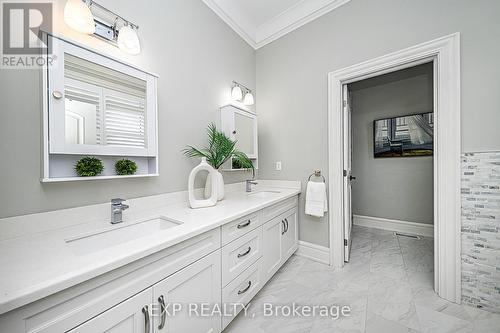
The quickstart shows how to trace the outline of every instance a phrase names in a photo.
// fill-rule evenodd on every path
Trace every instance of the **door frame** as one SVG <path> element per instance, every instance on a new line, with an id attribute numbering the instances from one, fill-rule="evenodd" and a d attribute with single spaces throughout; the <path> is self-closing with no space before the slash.
<path id="1" fill-rule="evenodd" d="M 460 34 L 456 33 L 334 71 L 328 74 L 328 112 L 329 202 L 330 263 L 336 270 L 344 266 L 343 177 L 343 170 L 342 85 L 429 62 L 434 62 L 434 227 L 434 289 L 440 297 L 456 303 L 461 302 L 461 240 L 460 164 L 461 166 L 460 101 Z"/>

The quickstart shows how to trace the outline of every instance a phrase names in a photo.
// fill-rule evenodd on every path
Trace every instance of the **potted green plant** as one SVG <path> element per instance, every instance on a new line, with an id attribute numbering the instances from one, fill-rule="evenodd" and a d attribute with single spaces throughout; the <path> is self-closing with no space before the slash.
<path id="1" fill-rule="evenodd" d="M 207 163 L 217 170 L 218 194 L 218 200 L 222 200 L 224 196 L 224 183 L 222 175 L 220 171 L 221 166 L 230 159 L 237 162 L 243 168 L 255 170 L 253 164 L 246 154 L 236 149 L 236 141 L 232 140 L 222 132 L 217 130 L 215 124 L 211 123 L 207 128 L 208 144 L 205 148 L 199 149 L 189 145 L 182 151 L 187 157 L 206 158 Z M 210 186 L 211 179 L 207 176 L 207 183 L 205 189 L 205 196 L 209 196 Z"/>
<path id="2" fill-rule="evenodd" d="M 83 177 L 91 177 L 100 175 L 103 172 L 104 168 L 102 161 L 98 158 L 86 156 L 78 160 L 75 166 L 75 170 L 78 176 Z"/>
<path id="3" fill-rule="evenodd" d="M 136 172 L 138 168 L 136 162 L 128 159 L 119 159 L 115 164 L 115 170 L 117 175 L 134 175 Z"/>

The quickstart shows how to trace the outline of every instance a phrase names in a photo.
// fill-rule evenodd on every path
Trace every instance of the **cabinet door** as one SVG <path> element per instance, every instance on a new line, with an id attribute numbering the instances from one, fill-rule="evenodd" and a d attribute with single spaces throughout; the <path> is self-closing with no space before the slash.
<path id="1" fill-rule="evenodd" d="M 221 299 L 221 260 L 220 249 L 154 285 L 153 290 L 154 300 L 159 303 L 159 314 L 156 318 L 155 323 L 155 332 L 182 333 L 217 333 L 221 331 L 221 320 L 220 316 L 202 312 L 202 305 L 207 305 L 210 310 L 215 307 L 220 307 Z M 166 311 L 161 310 L 164 303 Z"/>
<path id="2" fill-rule="evenodd" d="M 233 140 L 237 140 L 236 147 L 237 149 L 247 154 L 251 158 L 258 158 L 258 127 L 256 114 L 236 107 L 232 105 L 226 105 L 221 108 L 221 127 L 223 132 Z"/>
<path id="3" fill-rule="evenodd" d="M 149 288 L 117 305 L 88 321 L 69 331 L 69 333 L 98 333 L 102 332 L 111 333 L 152 333 L 151 311 L 152 295 L 152 289 Z"/>
<path id="4" fill-rule="evenodd" d="M 234 114 L 234 131 L 233 129 L 234 138 L 237 142 L 236 145 L 237 149 L 245 153 L 250 157 L 256 157 L 256 120 L 255 116 L 245 112 L 240 112 L 236 111 Z"/>
<path id="5" fill-rule="evenodd" d="M 297 208 L 289 211 L 283 215 L 284 217 L 283 219 L 285 223 L 284 228 L 285 226 L 284 232 L 282 236 L 282 251 L 283 261 L 286 261 L 296 250 L 298 245 L 298 241 L 297 212 Z"/>
<path id="6" fill-rule="evenodd" d="M 282 234 L 284 231 L 284 222 L 280 215 L 263 225 L 263 269 L 264 281 L 269 280 L 274 275 L 281 265 L 282 261 Z"/>

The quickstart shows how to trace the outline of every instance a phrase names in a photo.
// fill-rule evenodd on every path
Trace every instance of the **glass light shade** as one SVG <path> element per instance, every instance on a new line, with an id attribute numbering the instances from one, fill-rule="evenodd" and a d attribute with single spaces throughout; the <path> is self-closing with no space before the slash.
<path id="1" fill-rule="evenodd" d="M 129 26 L 123 26 L 119 31 L 118 36 L 117 43 L 120 49 L 130 54 L 135 55 L 139 54 L 141 50 L 138 36 L 135 30 Z"/>
<path id="2" fill-rule="evenodd" d="M 93 16 L 90 9 L 84 1 L 78 0 L 68 0 L 65 5 L 64 10 L 64 20 L 67 25 L 73 29 L 82 33 L 91 34 L 95 33 L 95 25 Z"/>
<path id="3" fill-rule="evenodd" d="M 252 93 L 251 92 L 247 92 L 245 95 L 243 102 L 246 105 L 253 105 L 254 103 L 254 97 Z"/>
<path id="4" fill-rule="evenodd" d="M 234 86 L 231 91 L 231 96 L 233 100 L 241 100 L 243 97 L 242 89 L 238 86 Z"/>

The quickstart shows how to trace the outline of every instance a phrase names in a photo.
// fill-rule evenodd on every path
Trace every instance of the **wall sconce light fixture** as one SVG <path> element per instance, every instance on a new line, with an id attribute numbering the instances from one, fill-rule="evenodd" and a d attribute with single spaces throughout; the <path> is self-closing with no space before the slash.
<path id="1" fill-rule="evenodd" d="M 68 0 L 65 5 L 64 10 L 64 20 L 67 25 L 73 29 L 79 32 L 87 34 L 93 34 L 95 31 L 95 25 L 93 15 L 87 3 L 86 3 L 81 0 Z"/>
<path id="2" fill-rule="evenodd" d="M 231 92 L 231 96 L 233 100 L 241 100 L 243 97 L 242 89 L 238 85 L 234 85 L 232 88 Z"/>
<path id="3" fill-rule="evenodd" d="M 92 35 L 92 34 L 114 44 L 127 53 L 135 55 L 140 53 L 141 48 L 137 32 L 139 27 L 126 19 L 92 0 L 67 0 L 64 10 L 64 20 L 67 25 L 73 29 L 80 32 Z M 103 18 L 95 16 L 95 11 L 101 13 Z M 107 21 L 113 23 L 105 23 Z"/>
<path id="4" fill-rule="evenodd" d="M 140 53 L 140 44 L 138 36 L 136 31 L 133 26 L 124 25 L 119 31 L 117 41 L 118 47 L 128 53 L 135 55 Z"/>
<path id="5" fill-rule="evenodd" d="M 233 85 L 231 91 L 231 96 L 233 100 L 242 102 L 244 104 L 249 106 L 255 104 L 254 97 L 251 90 L 245 86 L 235 81 L 233 81 Z M 245 92 L 244 96 L 243 92 Z"/>

